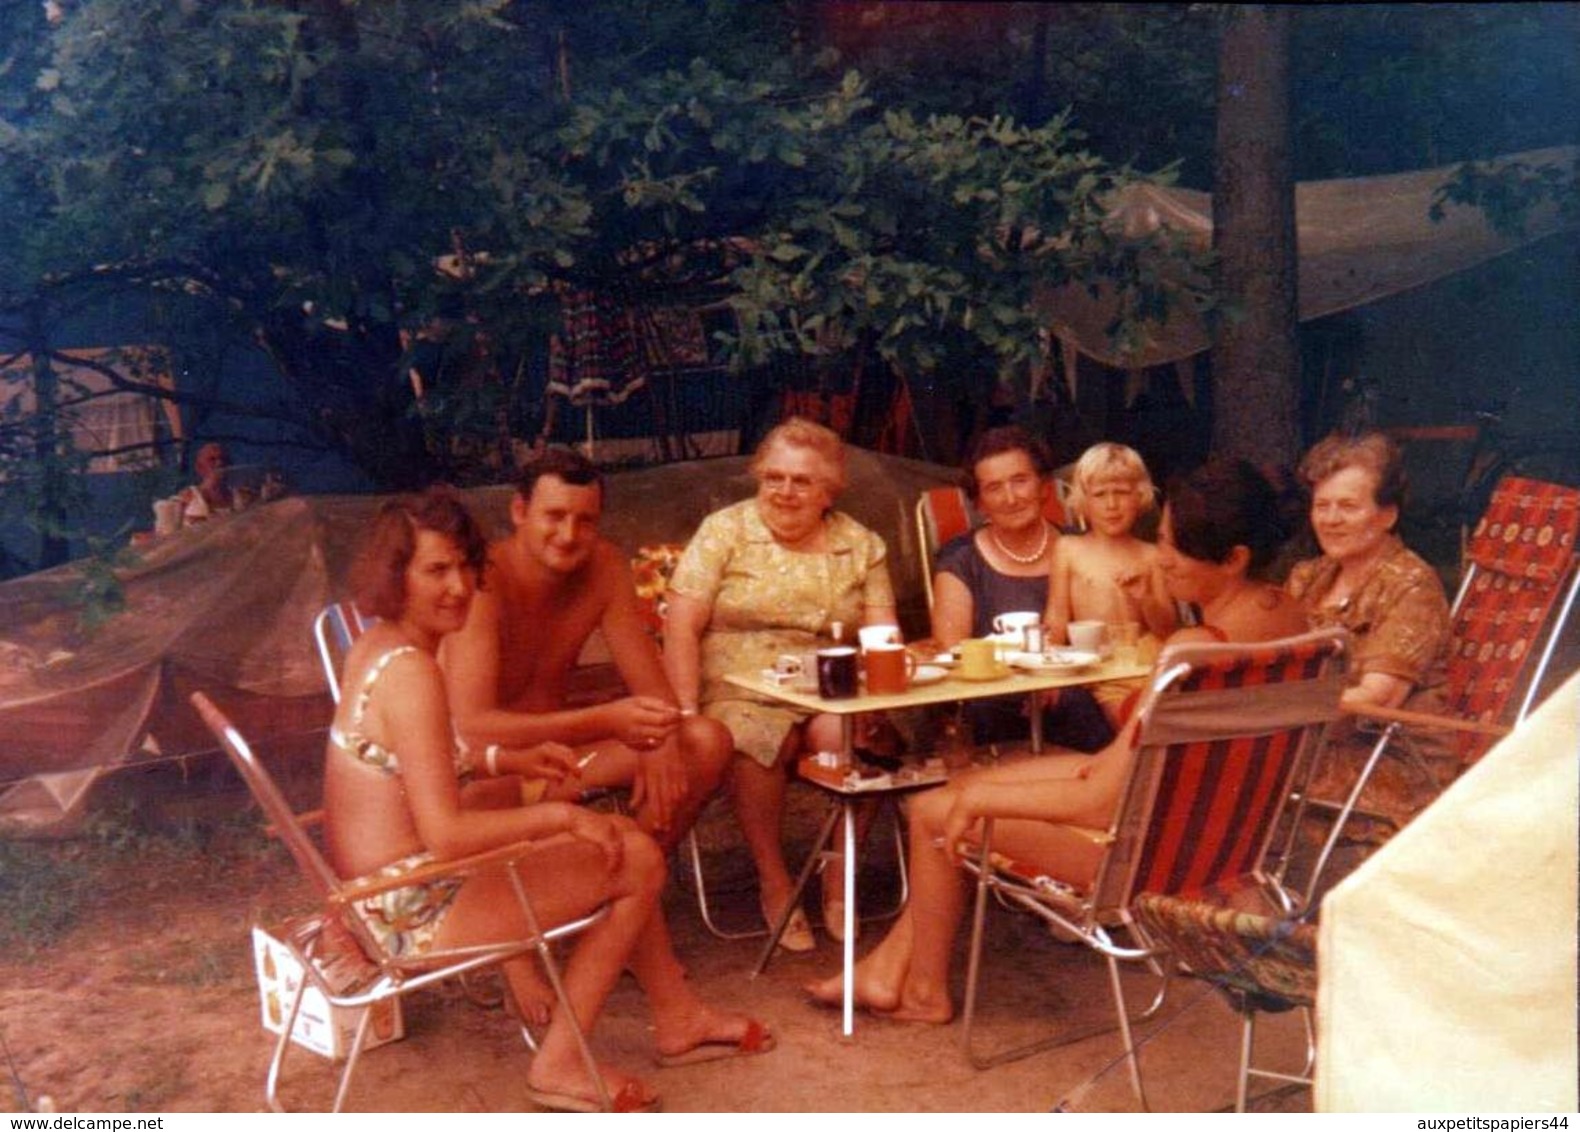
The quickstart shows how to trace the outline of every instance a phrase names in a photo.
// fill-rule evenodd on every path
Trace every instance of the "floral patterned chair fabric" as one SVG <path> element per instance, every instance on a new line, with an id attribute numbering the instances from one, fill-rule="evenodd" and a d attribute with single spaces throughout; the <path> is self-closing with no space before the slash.
<path id="1" fill-rule="evenodd" d="M 1470 540 L 1467 552 L 1468 568 L 1453 605 L 1451 653 L 1447 669 L 1447 714 L 1435 715 L 1370 706 L 1355 711 L 1382 729 L 1348 795 L 1342 800 L 1314 799 L 1311 805 L 1337 813 L 1314 867 L 1310 887 L 1314 887 L 1353 814 L 1365 817 L 1366 840 L 1384 840 L 1396 824 L 1388 815 L 1361 805 L 1362 795 L 1385 757 L 1411 759 L 1410 740 L 1413 732 L 1449 732 L 1456 737 L 1461 765 L 1475 763 L 1501 734 L 1529 714 L 1580 591 L 1577 544 L 1580 533 L 1580 489 L 1518 477 L 1502 479 Z M 1416 764 L 1415 774 L 1431 773 Z"/>

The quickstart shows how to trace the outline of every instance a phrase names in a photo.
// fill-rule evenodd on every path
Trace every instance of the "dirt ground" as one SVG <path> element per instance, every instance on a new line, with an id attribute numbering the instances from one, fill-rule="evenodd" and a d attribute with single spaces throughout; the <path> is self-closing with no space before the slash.
<path id="1" fill-rule="evenodd" d="M 15 947 L 0 956 L 0 1030 L 10 1064 L 0 1112 L 52 1105 L 57 1112 L 258 1111 L 273 1038 L 262 1030 L 249 927 L 311 909 L 311 899 L 283 851 L 257 834 L 246 795 L 221 767 L 175 781 L 168 771 L 117 775 L 105 800 L 119 816 L 97 836 L 50 850 L 87 859 L 92 887 L 76 921 L 54 945 L 37 952 Z M 601 1058 L 650 1076 L 671 1111 L 1047 1111 L 1061 1104 L 1080 1112 L 1135 1109 L 1114 1033 L 983 1071 L 972 1068 L 961 1051 L 959 1025 L 926 1028 L 859 1015 L 853 1039 L 840 1037 L 838 1013 L 812 1006 L 799 989 L 805 980 L 838 969 L 838 946 L 825 937 L 811 956 L 779 955 L 761 978 L 750 977 L 759 943 L 715 939 L 702 926 L 689 882 L 678 865 L 665 904 L 679 952 L 706 996 L 769 1021 L 779 1044 L 768 1056 L 666 1070 L 652 1067 L 642 996 L 628 978 L 617 988 L 593 1037 Z M 474 1006 L 456 989 L 442 987 L 407 999 L 405 1040 L 366 1054 L 347 1107 L 383 1111 L 515 1111 L 533 1108 L 523 1090 L 529 1055 L 503 1011 Z M 993 1046 L 1058 1026 L 1100 1020 L 1109 1013 L 1105 969 L 1084 948 L 1058 943 L 1026 916 L 998 913 L 986 968 L 981 1034 Z M 1225 1004 L 1197 984 L 1176 983 L 1143 1060 L 1155 1109 L 1210 1111 L 1232 1102 L 1238 1024 Z M 755 896 L 730 817 L 715 806 L 701 828 L 725 923 L 750 925 Z M 284 1097 L 293 1108 L 326 1108 L 336 1074 L 328 1062 L 304 1051 L 288 1062 Z M 796 789 L 789 837 L 797 858 L 809 848 L 822 803 L 811 789 Z M 1298 1060 L 1300 1029 L 1296 1015 L 1271 1017 L 1262 1029 L 1267 1048 Z M 894 876 L 889 853 L 874 846 L 862 870 L 862 890 L 879 902 Z M 1309 1112 L 1309 1093 L 1296 1089 L 1272 1095 L 1262 1109 Z M 1137 1002 L 1148 990 L 1138 974 L 1128 980 Z M 313 790 L 310 780 L 287 785 L 294 795 Z M 864 941 L 876 940 L 883 924 L 869 923 Z"/>

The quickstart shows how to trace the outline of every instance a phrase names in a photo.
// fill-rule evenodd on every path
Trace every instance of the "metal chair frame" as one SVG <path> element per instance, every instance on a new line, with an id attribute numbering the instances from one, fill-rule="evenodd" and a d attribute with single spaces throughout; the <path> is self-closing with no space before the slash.
<path id="1" fill-rule="evenodd" d="M 275 1045 L 266 1080 L 265 1095 L 272 1110 L 284 1112 L 278 1092 L 296 1021 L 308 985 L 315 987 L 332 1007 L 359 1012 L 358 1024 L 336 1090 L 331 1111 L 341 1111 L 368 1034 L 374 1007 L 440 981 L 534 954 L 542 964 L 606 1109 L 612 1105 L 584 1032 L 567 997 L 550 944 L 586 930 L 609 914 L 607 905 L 566 923 L 543 930 L 518 871 L 536 847 L 527 841 L 418 869 L 397 878 L 381 877 L 342 879 L 330 866 L 272 778 L 228 718 L 200 691 L 190 700 L 248 786 L 275 836 L 280 838 L 327 908 L 314 925 L 281 941 L 304 971 Z M 497 943 L 431 950 L 409 960 L 389 953 L 346 908 L 354 901 L 383 891 L 433 879 L 468 877 L 482 870 L 504 867 L 529 930 L 525 937 Z M 326 979 L 318 962 L 320 942 L 331 920 L 344 927 L 373 968 L 370 976 L 345 989 Z M 531 1048 L 530 1036 L 523 1025 L 522 1033 Z"/>
<path id="2" fill-rule="evenodd" d="M 1243 913 L 1183 897 L 1142 894 L 1136 900 L 1136 913 L 1157 945 L 1174 951 L 1179 972 L 1209 982 L 1222 991 L 1241 1020 L 1241 1038 L 1238 1054 L 1235 1111 L 1246 1112 L 1252 1077 L 1311 1087 L 1317 1052 L 1314 1020 L 1316 929 L 1310 922 L 1317 905 L 1308 905 L 1296 912 L 1273 916 Z M 1183 930 L 1164 925 L 1170 905 L 1205 905 L 1221 931 L 1232 934 L 1248 951 L 1261 952 L 1278 949 L 1309 952 L 1309 964 L 1299 985 L 1265 986 L 1242 959 L 1229 968 L 1202 948 L 1196 947 Z M 1303 1065 L 1296 1074 L 1253 1065 L 1256 1016 L 1266 1010 L 1285 1010 L 1298 1007 L 1305 1032 L 1306 1050 Z M 1295 958 L 1279 956 L 1284 964 L 1308 962 L 1305 953 Z"/>
<path id="3" fill-rule="evenodd" d="M 1140 1105 L 1147 1105 L 1131 1023 L 1152 1018 L 1165 1000 L 1171 969 L 1159 962 L 1163 952 L 1136 922 L 1130 908 L 1139 893 L 1252 887 L 1286 911 L 1298 908 L 1303 900 L 1264 867 L 1275 829 L 1290 800 L 1303 785 L 1330 719 L 1336 718 L 1349 646 L 1348 633 L 1330 629 L 1257 644 L 1176 644 L 1163 650 L 1138 710 L 1132 762 L 1110 827 L 1089 834 L 1107 847 L 1091 885 L 1083 888 L 1023 869 L 993 852 L 993 822 L 984 822 L 983 839 L 963 865 L 976 879 L 962 1041 L 971 1064 L 984 1068 L 1112 1030 L 1121 1030 L 1132 1084 Z M 1012 1049 L 980 1054 L 974 1047 L 988 893 L 1034 914 L 1106 958 L 1117 1022 L 1059 1034 Z M 1133 1015 L 1124 998 L 1119 962 L 1144 962 L 1160 982 L 1147 1008 Z M 1134 941 L 1127 946 L 1113 937 L 1120 928 Z"/>

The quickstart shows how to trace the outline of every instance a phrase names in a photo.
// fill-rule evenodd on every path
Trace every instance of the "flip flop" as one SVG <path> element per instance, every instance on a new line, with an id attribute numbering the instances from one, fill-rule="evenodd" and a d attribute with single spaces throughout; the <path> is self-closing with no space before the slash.
<path id="1" fill-rule="evenodd" d="M 738 1057 L 753 1056 L 766 1053 L 776 1048 L 776 1038 L 759 1020 L 751 1019 L 744 1034 L 737 1040 L 703 1040 L 687 1050 L 673 1054 L 655 1053 L 654 1060 L 662 1069 L 715 1061 Z"/>
<path id="2" fill-rule="evenodd" d="M 548 1090 L 541 1090 L 528 1086 L 526 1092 L 528 1099 L 537 1105 L 550 1111 L 572 1113 L 596 1113 L 605 1111 L 597 1098 Z M 616 1113 L 650 1113 L 660 1111 L 662 1105 L 661 1098 L 657 1096 L 647 1097 L 634 1081 L 628 1081 L 611 1097 L 612 1107 L 609 1111 Z"/>

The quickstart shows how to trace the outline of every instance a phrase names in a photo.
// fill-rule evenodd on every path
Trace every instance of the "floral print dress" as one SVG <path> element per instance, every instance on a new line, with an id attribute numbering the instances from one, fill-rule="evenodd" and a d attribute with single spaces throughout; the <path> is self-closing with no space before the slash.
<path id="1" fill-rule="evenodd" d="M 711 611 L 701 642 L 700 708 L 730 728 L 736 748 L 766 767 L 773 763 L 789 730 L 810 714 L 755 696 L 724 681 L 726 675 L 753 673 L 771 667 L 779 654 L 805 654 L 828 642 L 833 624 L 839 621 L 854 631 L 867 607 L 894 606 L 883 538 L 841 512 L 830 512 L 826 520 L 826 551 L 806 553 L 781 548 L 760 518 L 755 498 L 720 509 L 705 519 L 687 547 L 670 581 L 670 591 L 703 602 Z"/>

